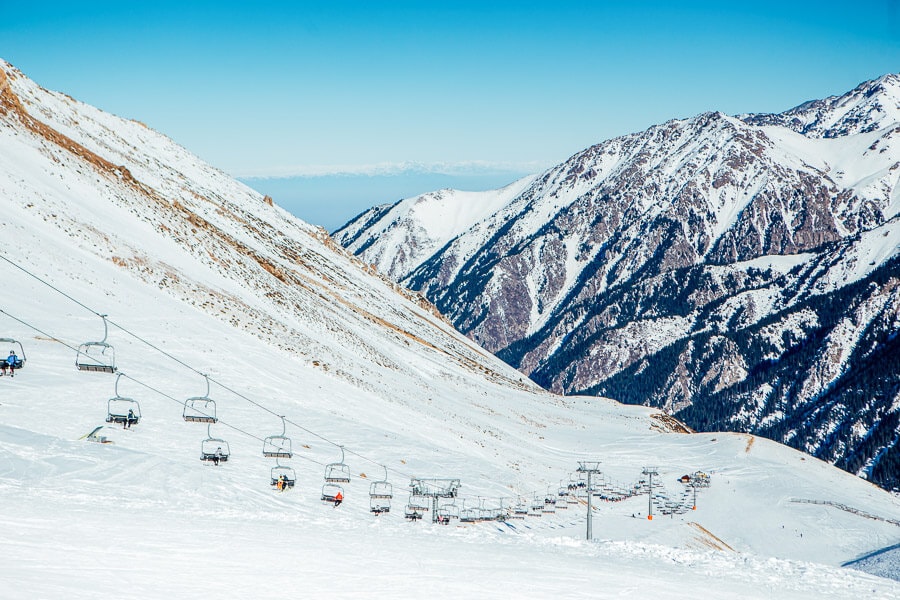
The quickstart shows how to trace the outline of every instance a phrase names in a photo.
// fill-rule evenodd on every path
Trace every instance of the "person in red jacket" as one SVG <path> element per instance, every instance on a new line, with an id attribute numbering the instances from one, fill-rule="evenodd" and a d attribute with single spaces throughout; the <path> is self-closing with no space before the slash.
<path id="1" fill-rule="evenodd" d="M 334 507 L 335 507 L 339 506 L 342 502 L 343 498 L 343 495 L 341 491 L 338 491 L 338 492 L 335 497 L 334 503 Z"/>

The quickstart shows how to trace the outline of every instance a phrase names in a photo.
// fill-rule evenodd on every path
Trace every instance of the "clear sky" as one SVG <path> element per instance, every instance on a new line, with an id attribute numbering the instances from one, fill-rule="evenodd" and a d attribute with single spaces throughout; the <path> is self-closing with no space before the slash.
<path id="1" fill-rule="evenodd" d="M 897 0 L 737 2 L 559 0 L 503 2 L 314 1 L 274 2 L 69 2 L 0 0 L 0 56 L 46 88 L 62 91 L 117 115 L 136 119 L 169 136 L 209 162 L 261 189 L 278 188 L 277 201 L 302 217 L 332 229 L 365 207 L 449 184 L 496 187 L 526 173 L 539 171 L 594 143 L 669 119 L 717 109 L 727 113 L 781 111 L 806 100 L 845 92 L 865 80 L 900 70 L 900 5 Z M 413 186 L 406 174 L 435 176 Z"/>

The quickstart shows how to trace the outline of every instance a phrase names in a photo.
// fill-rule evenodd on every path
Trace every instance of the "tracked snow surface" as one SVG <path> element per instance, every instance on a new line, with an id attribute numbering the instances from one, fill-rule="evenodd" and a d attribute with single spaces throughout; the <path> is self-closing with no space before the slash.
<path id="1" fill-rule="evenodd" d="M 377 598 L 431 595 L 472 598 L 897 598 L 900 582 L 840 566 L 899 543 L 899 499 L 821 461 L 761 438 L 734 434 L 691 434 L 657 411 L 598 398 L 557 396 L 544 391 L 452 329 L 421 297 L 386 281 L 333 243 L 321 229 L 307 225 L 141 124 L 117 118 L 38 86 L 6 63 L 0 63 L 0 277 L 0 336 L 22 342 L 26 366 L 0 381 L 0 598 L 62 600 L 85 598 L 251 598 L 276 595 Z M 459 478 L 459 497 L 441 502 L 450 525 L 404 519 L 410 478 Z M 104 313 L 120 376 L 75 369 L 76 346 L 104 338 Z M 290 438 L 293 456 L 277 460 L 295 470 L 295 488 L 279 493 L 269 483 L 276 460 L 262 455 L 267 436 Z M 325 467 L 342 459 L 351 473 L 340 507 L 320 501 Z M 601 461 L 594 482 L 593 541 L 585 541 L 586 491 L 572 474 L 579 461 Z M 217 423 L 185 422 L 186 398 L 208 395 L 203 373 L 209 376 Z M 370 484 L 386 477 L 393 486 L 392 510 L 379 516 L 370 513 Z M 124 396 L 139 404 L 140 420 L 129 429 L 105 421 Z M 218 466 L 200 460 L 202 442 L 209 437 L 225 441 L 230 458 Z M 700 471 L 697 499 L 678 479 Z M 650 483 L 644 468 L 653 467 L 653 520 L 647 519 Z M 14 342 L 2 341 L 0 351 L 20 350 Z M 516 507 L 532 514 L 516 520 Z"/>

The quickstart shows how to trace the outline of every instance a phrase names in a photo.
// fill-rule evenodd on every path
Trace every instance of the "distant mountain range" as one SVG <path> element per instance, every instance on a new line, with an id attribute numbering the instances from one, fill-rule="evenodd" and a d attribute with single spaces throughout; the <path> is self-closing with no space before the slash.
<path id="1" fill-rule="evenodd" d="M 424 293 L 460 330 L 545 387 L 558 392 L 603 395 L 631 403 L 662 407 L 698 430 L 721 429 L 759 433 L 813 454 L 890 489 L 900 489 L 900 191 L 900 76 L 888 75 L 862 84 L 844 95 L 807 102 L 783 113 L 730 116 L 715 112 L 668 122 L 592 146 L 543 173 L 495 191 L 476 193 L 442 190 L 365 211 L 333 235 L 353 253 L 406 286 Z"/>

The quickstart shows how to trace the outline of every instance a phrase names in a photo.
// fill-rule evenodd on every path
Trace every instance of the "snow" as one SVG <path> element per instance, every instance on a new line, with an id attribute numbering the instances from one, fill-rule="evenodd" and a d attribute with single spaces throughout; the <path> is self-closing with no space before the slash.
<path id="1" fill-rule="evenodd" d="M 534 180 L 534 176 L 528 176 L 497 190 L 474 192 L 446 189 L 417 196 L 400 201 L 366 229 L 369 237 L 357 239 L 346 247 L 352 252 L 368 242 L 371 235 L 377 235 L 377 240 L 367 253 L 367 257 L 379 271 L 398 279 L 403 275 L 413 270 L 438 250 L 457 236 L 504 207 Z M 359 232 L 358 224 L 353 224 L 335 234 L 340 238 L 345 235 L 347 240 Z M 395 259 L 399 254 L 403 259 Z"/>
<path id="2" fill-rule="evenodd" d="M 0 381 L 0 598 L 11 599 L 254 597 L 274 593 L 368 598 L 430 593 L 478 598 L 695 597 L 748 598 L 890 598 L 900 596 L 900 583 L 840 567 L 843 562 L 898 543 L 900 527 L 830 507 L 791 502 L 795 497 L 828 500 L 888 518 L 900 514 L 900 500 L 849 474 L 767 440 L 732 434 L 668 433 L 649 408 L 627 407 L 606 399 L 556 396 L 542 391 L 459 334 L 397 287 L 369 272 L 312 226 L 298 221 L 153 132 L 41 90 L 19 75 L 12 84 L 48 122 L 95 123 L 85 132 L 71 124 L 65 134 L 130 171 L 152 194 L 108 176 L 72 153 L 23 128 L 15 115 L 0 115 L 1 254 L 71 298 L 0 259 L 0 336 L 21 340 L 27 354 L 26 368 Z M 697 511 L 647 520 L 646 494 L 615 503 L 598 501 L 592 542 L 584 540 L 584 505 L 519 522 L 441 526 L 403 521 L 407 482 L 413 477 L 460 477 L 465 506 L 540 493 L 568 478 L 579 460 L 601 460 L 604 475 L 627 484 L 637 480 L 644 465 L 658 465 L 661 482 L 673 496 L 683 492 L 677 477 L 701 469 L 711 474 L 713 484 L 699 493 Z M 102 336 L 102 322 L 92 311 L 110 314 L 110 336 L 123 378 L 76 371 L 74 345 Z M 288 419 L 286 435 L 292 437 L 297 486 L 285 494 L 271 490 L 268 473 L 275 462 L 262 456 L 263 438 L 282 432 L 281 414 Z M 132 430 L 103 426 L 108 445 L 78 439 L 105 422 L 107 402 L 117 392 L 140 402 L 142 420 Z M 338 459 L 343 444 L 352 476 L 339 509 L 319 501 L 324 465 Z M 209 427 L 182 421 L 183 399 L 205 392 L 207 372 L 220 421 Z M 376 517 L 368 512 L 368 485 L 385 471 L 395 491 L 391 513 Z M 218 468 L 199 460 L 200 444 L 209 434 L 227 439 L 233 454 Z"/>

